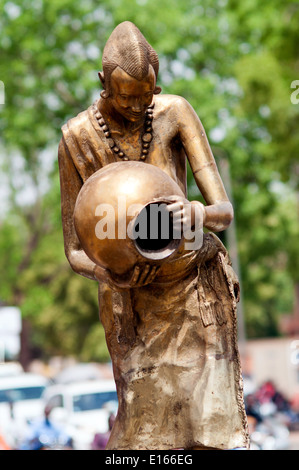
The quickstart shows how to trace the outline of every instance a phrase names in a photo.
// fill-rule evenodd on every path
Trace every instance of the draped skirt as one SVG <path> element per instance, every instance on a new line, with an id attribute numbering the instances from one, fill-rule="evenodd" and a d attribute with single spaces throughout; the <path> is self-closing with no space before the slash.
<path id="1" fill-rule="evenodd" d="M 119 409 L 107 449 L 189 449 L 196 446 L 219 449 L 248 448 L 249 442 L 246 416 L 244 407 L 242 378 L 237 341 L 237 325 L 236 308 L 239 285 L 224 247 L 215 235 L 208 234 L 204 236 L 203 247 L 197 252 L 182 253 L 162 267 L 154 283 L 141 288 L 122 290 L 113 290 L 103 283 L 99 286 L 100 317 L 105 330 L 107 343 L 112 361 L 119 402 Z"/>

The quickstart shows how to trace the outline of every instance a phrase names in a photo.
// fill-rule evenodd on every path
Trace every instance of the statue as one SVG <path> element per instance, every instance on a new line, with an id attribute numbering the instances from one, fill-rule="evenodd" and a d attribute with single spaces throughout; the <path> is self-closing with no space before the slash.
<path id="1" fill-rule="evenodd" d="M 59 147 L 59 161 L 63 230 L 66 256 L 74 272 L 99 282 L 99 297 L 100 319 L 105 330 L 107 344 L 111 357 L 119 401 L 119 408 L 107 448 L 115 450 L 162 449 L 220 449 L 249 448 L 247 423 L 243 399 L 243 388 L 237 340 L 236 306 L 239 299 L 239 285 L 225 248 L 213 232 L 225 231 L 233 217 L 233 210 L 224 187 L 202 125 L 194 110 L 183 97 L 160 94 L 161 90 L 156 84 L 159 65 L 158 56 L 135 25 L 127 21 L 117 26 L 106 43 L 102 58 L 103 72 L 98 72 L 103 89 L 97 102 L 62 126 L 62 137 Z M 176 185 L 175 194 L 163 194 L 167 199 L 167 210 L 188 221 L 193 228 L 197 219 L 210 231 L 204 234 L 199 249 L 187 249 L 184 239 L 168 256 L 156 263 L 145 257 L 143 262 L 133 254 L 133 263 L 122 263 L 125 257 L 112 255 L 112 251 L 106 250 L 106 261 L 102 263 L 90 252 L 81 245 L 90 247 L 91 233 L 80 228 L 84 210 L 78 210 L 74 220 L 74 213 L 78 196 L 91 181 L 101 185 L 97 175 L 107 170 L 114 175 L 117 162 L 122 168 L 141 167 L 147 172 L 155 166 Z M 196 183 L 207 204 L 186 200 L 186 158 L 188 158 Z M 153 183 L 143 186 L 145 193 L 153 190 Z M 109 256 L 114 258 L 114 269 L 109 269 Z M 118 182 L 109 187 L 118 189 Z"/>

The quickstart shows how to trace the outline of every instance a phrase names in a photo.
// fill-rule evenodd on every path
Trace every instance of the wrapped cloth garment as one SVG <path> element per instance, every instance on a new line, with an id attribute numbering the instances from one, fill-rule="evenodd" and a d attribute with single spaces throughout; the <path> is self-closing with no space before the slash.
<path id="1" fill-rule="evenodd" d="M 237 341 L 236 305 L 238 298 L 238 282 L 228 260 L 227 252 L 216 236 L 207 233 L 202 249 L 196 253 L 192 252 L 177 257 L 162 268 L 155 282 L 142 288 L 118 291 L 113 291 L 102 283 L 99 288 L 100 317 L 105 329 L 107 342 L 113 364 L 119 399 L 119 412 L 108 444 L 107 449 L 166 449 L 204 447 L 219 449 L 248 448 L 248 431 L 243 401 L 242 380 Z"/>

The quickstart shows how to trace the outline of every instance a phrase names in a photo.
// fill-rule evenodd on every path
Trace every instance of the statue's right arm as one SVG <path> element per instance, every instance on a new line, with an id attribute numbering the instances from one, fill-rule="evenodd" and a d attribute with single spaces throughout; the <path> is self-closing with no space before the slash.
<path id="1" fill-rule="evenodd" d="M 113 278 L 111 274 L 104 268 L 95 264 L 86 254 L 82 248 L 80 242 L 76 233 L 73 218 L 74 210 L 78 194 L 83 185 L 82 180 L 77 170 L 62 138 L 59 145 L 58 156 L 60 178 L 61 196 L 61 208 L 65 253 L 70 265 L 75 272 L 87 278 L 99 281 L 103 281 L 113 288 L 128 288 L 149 283 L 156 274 L 157 268 L 152 269 L 148 266 L 141 272 L 139 266 L 135 266 L 134 270 L 128 274 L 128 279 L 125 281 Z"/>
<path id="2" fill-rule="evenodd" d="M 62 137 L 59 145 L 58 158 L 60 178 L 61 198 L 61 211 L 65 253 L 70 265 L 75 272 L 90 279 L 97 280 L 105 280 L 107 283 L 107 273 L 105 269 L 98 266 L 87 256 L 81 246 L 75 230 L 73 218 L 74 210 L 77 197 L 82 185 L 82 181 L 76 169 L 72 159 L 68 152 Z"/>

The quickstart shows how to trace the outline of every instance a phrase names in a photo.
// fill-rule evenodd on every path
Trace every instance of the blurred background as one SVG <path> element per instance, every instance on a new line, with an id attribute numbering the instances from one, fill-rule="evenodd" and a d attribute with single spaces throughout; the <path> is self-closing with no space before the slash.
<path id="1" fill-rule="evenodd" d="M 228 249 L 241 282 L 242 294 L 239 306 L 239 339 L 253 448 L 264 449 L 296 448 L 299 404 L 299 176 L 299 5 L 297 1 L 219 0 L 86 0 L 80 3 L 69 0 L 0 0 L 0 364 L 0 434 L 3 439 L 2 447 L 16 448 L 24 444 L 25 428 L 16 430 L 16 404 L 30 374 L 34 373 L 41 382 L 30 385 L 30 400 L 38 399 L 43 417 L 47 389 L 54 384 L 67 387 L 59 374 L 76 366 L 67 382 L 100 382 L 96 394 L 113 392 L 113 385 L 106 385 L 112 376 L 103 330 L 98 318 L 97 284 L 72 272 L 64 255 L 60 208 L 60 196 L 57 151 L 63 124 L 97 99 L 101 90 L 97 75 L 101 67 L 101 54 L 106 41 L 116 25 L 125 20 L 133 21 L 160 56 L 159 84 L 163 93 L 180 94 L 191 103 L 203 124 L 228 193 L 234 206 L 235 220 L 229 230 L 218 235 Z M 189 199 L 201 199 L 190 172 L 188 177 Z M 109 396 L 106 401 L 105 427 L 114 413 L 114 400 Z M 70 423 L 63 405 L 56 403 L 58 423 Z M 27 434 L 31 415 L 25 416 Z M 91 448 L 91 438 L 86 438 L 84 446 Z M 74 425 L 68 433 L 74 439 Z"/>

